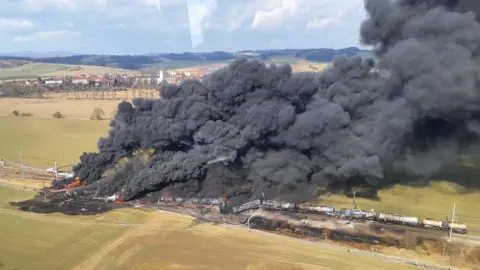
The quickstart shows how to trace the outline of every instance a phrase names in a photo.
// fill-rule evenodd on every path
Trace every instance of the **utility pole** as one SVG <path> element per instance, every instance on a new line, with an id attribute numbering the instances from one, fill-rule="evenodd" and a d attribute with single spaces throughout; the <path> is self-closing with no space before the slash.
<path id="1" fill-rule="evenodd" d="M 354 189 L 353 192 L 353 209 L 357 209 L 356 200 L 356 189 Z"/>
<path id="2" fill-rule="evenodd" d="M 23 167 L 23 159 L 22 154 L 22 150 L 20 147 L 19 151 L 20 149 L 20 163 L 21 177 L 24 178 Z"/>
<path id="3" fill-rule="evenodd" d="M 54 164 L 55 176 L 55 180 L 57 180 L 57 164 L 55 160 Z"/>
<path id="4" fill-rule="evenodd" d="M 450 223 L 449 238 L 450 241 L 451 239 L 453 228 L 453 221 L 454 223 L 455 212 L 456 204 L 454 204 L 453 207 L 452 215 L 452 219 Z"/>

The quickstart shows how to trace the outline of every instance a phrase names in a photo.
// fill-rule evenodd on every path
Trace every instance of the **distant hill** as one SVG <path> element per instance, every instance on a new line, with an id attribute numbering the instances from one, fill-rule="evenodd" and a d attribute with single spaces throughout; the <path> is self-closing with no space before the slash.
<path id="1" fill-rule="evenodd" d="M 185 52 L 183 53 L 170 53 L 138 55 L 71 55 L 66 52 L 61 52 L 65 55 L 55 56 L 48 55 L 55 55 L 55 52 L 45 53 L 39 57 L 40 53 L 31 53 L 32 56 L 22 53 L 2 55 L 0 52 L 0 60 L 15 60 L 41 63 L 100 66 L 136 70 L 165 62 L 178 61 L 184 61 L 195 62 L 200 65 L 204 62 L 223 61 L 229 61 L 241 57 L 250 59 L 267 60 L 276 57 L 291 57 L 300 60 L 305 60 L 317 62 L 331 62 L 336 56 L 349 56 L 374 57 L 372 52 L 353 47 L 341 49 L 330 49 L 326 48 L 312 49 L 290 49 L 268 50 L 248 50 L 236 52 L 228 52 L 220 51 L 200 53 Z"/>
<path id="2" fill-rule="evenodd" d="M 25 51 L 23 52 L 0 52 L 0 56 L 5 56 L 31 58 L 36 58 L 55 57 L 62 57 L 75 55 L 77 54 L 72 52 L 58 51 L 39 52 Z"/>

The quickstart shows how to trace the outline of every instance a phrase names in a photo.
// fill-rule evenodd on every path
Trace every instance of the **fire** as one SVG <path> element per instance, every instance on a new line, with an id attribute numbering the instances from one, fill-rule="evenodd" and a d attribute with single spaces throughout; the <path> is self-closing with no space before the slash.
<path id="1" fill-rule="evenodd" d="M 67 185 L 66 189 L 73 189 L 78 187 L 81 186 L 82 182 L 79 177 L 76 177 L 74 181 L 74 182 L 71 183 Z M 87 184 L 85 183 L 84 183 L 85 185 Z"/>

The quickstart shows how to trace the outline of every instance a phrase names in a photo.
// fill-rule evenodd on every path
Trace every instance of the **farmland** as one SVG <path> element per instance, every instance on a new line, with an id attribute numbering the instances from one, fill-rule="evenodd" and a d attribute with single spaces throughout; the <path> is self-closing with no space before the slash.
<path id="1" fill-rule="evenodd" d="M 57 214 L 42 215 L 12 210 L 6 202 L 27 199 L 34 193 L 0 187 L 0 204 L 1 210 L 0 237 L 4 244 L 0 248 L 0 261 L 6 269 L 36 269 L 40 268 L 57 269 L 137 269 L 295 269 L 366 269 L 413 269 L 413 267 L 370 258 L 348 253 L 344 251 L 331 250 L 305 242 L 258 232 L 249 232 L 244 229 L 196 222 L 193 218 L 184 216 L 132 209 L 121 209 L 94 216 L 68 216 Z M 120 223 L 126 224 L 131 226 L 120 226 Z"/>
<path id="2" fill-rule="evenodd" d="M 24 117 L 0 116 L 0 125 L 5 132 L 0 132 L 0 140 L 2 143 L 0 150 L 0 157 L 18 162 L 21 147 L 24 163 L 29 166 L 45 168 L 53 166 L 55 160 L 59 165 L 70 164 L 73 159 L 74 163 L 84 151 L 97 151 L 96 143 L 100 137 L 107 135 L 108 125 L 108 121 L 99 121 L 68 119 L 59 119 L 35 117 Z"/>
<path id="3" fill-rule="evenodd" d="M 28 63 L 23 65 L 5 68 L 0 68 L 0 81 L 25 80 L 37 79 L 39 77 L 55 77 L 76 76 L 82 74 L 98 75 L 100 76 L 107 73 L 126 74 L 139 74 L 142 72 L 157 74 L 159 69 L 165 69 L 177 71 L 186 70 L 192 71 L 201 70 L 210 71 L 226 65 L 232 61 L 179 61 L 172 60 L 161 63 L 147 66 L 139 70 L 131 70 L 109 67 L 81 65 L 49 64 L 51 63 Z M 319 71 L 325 67 L 328 63 L 308 61 L 292 57 L 273 57 L 266 62 L 279 65 L 290 64 L 295 72 L 300 72 Z"/>
<path id="4" fill-rule="evenodd" d="M 480 234 L 480 215 L 476 209 L 477 202 L 480 200 L 480 190 L 473 190 L 466 192 L 464 187 L 457 184 L 437 180 L 426 182 L 424 186 L 418 186 L 398 185 L 378 191 L 378 199 L 355 198 L 358 207 L 366 210 L 373 209 L 377 211 L 400 213 L 421 218 L 431 218 L 439 220 L 444 220 L 447 215 L 451 219 L 453 203 L 456 203 L 456 220 L 467 223 L 471 234 Z M 327 198 L 329 203 L 339 208 L 352 208 L 352 199 L 342 195 L 334 194 Z M 325 203 L 325 196 L 318 201 Z"/>
<path id="5" fill-rule="evenodd" d="M 108 67 L 92 66 L 87 66 L 79 65 L 79 66 L 59 64 L 37 63 L 28 63 L 28 64 L 7 68 L 0 69 L 0 81 L 36 79 L 36 78 L 40 77 L 73 76 L 82 74 L 103 75 L 106 73 L 131 74 L 138 74 L 138 72 L 131 70 L 120 69 Z"/>
<path id="6" fill-rule="evenodd" d="M 106 113 L 105 118 L 111 118 L 120 100 L 68 100 L 56 98 L 48 99 L 32 99 L 10 98 L 0 99 L 0 115 L 8 115 L 16 110 L 20 112 L 31 113 L 34 117 L 51 118 L 54 113 L 58 111 L 62 113 L 66 119 L 89 119 L 92 113 L 95 108 L 100 108 Z"/>

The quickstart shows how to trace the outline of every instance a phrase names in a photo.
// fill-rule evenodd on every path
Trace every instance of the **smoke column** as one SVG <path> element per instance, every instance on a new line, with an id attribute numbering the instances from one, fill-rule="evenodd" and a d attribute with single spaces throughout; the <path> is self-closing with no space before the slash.
<path id="1" fill-rule="evenodd" d="M 418 175 L 428 175 L 454 159 L 462 151 L 478 144 L 480 109 L 478 56 L 480 47 L 480 24 L 476 22 L 474 13 L 462 10 L 469 1 L 456 2 L 435 0 L 366 0 L 364 5 L 369 17 L 360 26 L 361 41 L 374 47 L 378 58 L 377 63 L 357 57 L 335 59 L 331 67 L 321 73 L 293 73 L 290 66 L 268 66 L 255 61 L 237 60 L 225 68 L 208 75 L 201 81 L 186 81 L 179 85 L 164 86 L 161 90 L 162 100 L 135 99 L 133 103 L 123 102 L 118 106 L 118 116 L 111 122 L 109 136 L 98 141 L 99 152 L 84 154 L 79 165 L 74 168 L 75 174 L 91 183 L 101 180 L 98 185 L 100 194 L 110 194 L 123 190 L 128 199 L 149 191 L 166 189 L 182 196 L 221 196 L 230 192 L 246 192 L 245 196 L 260 198 L 262 189 L 269 198 L 304 200 L 318 189 L 354 180 L 374 185 L 385 183 L 391 171 L 403 171 Z M 149 149 L 151 154 L 145 162 L 131 154 L 140 149 Z M 118 163 L 123 157 L 130 157 L 128 162 Z M 104 172 L 116 168 L 104 177 Z"/>

